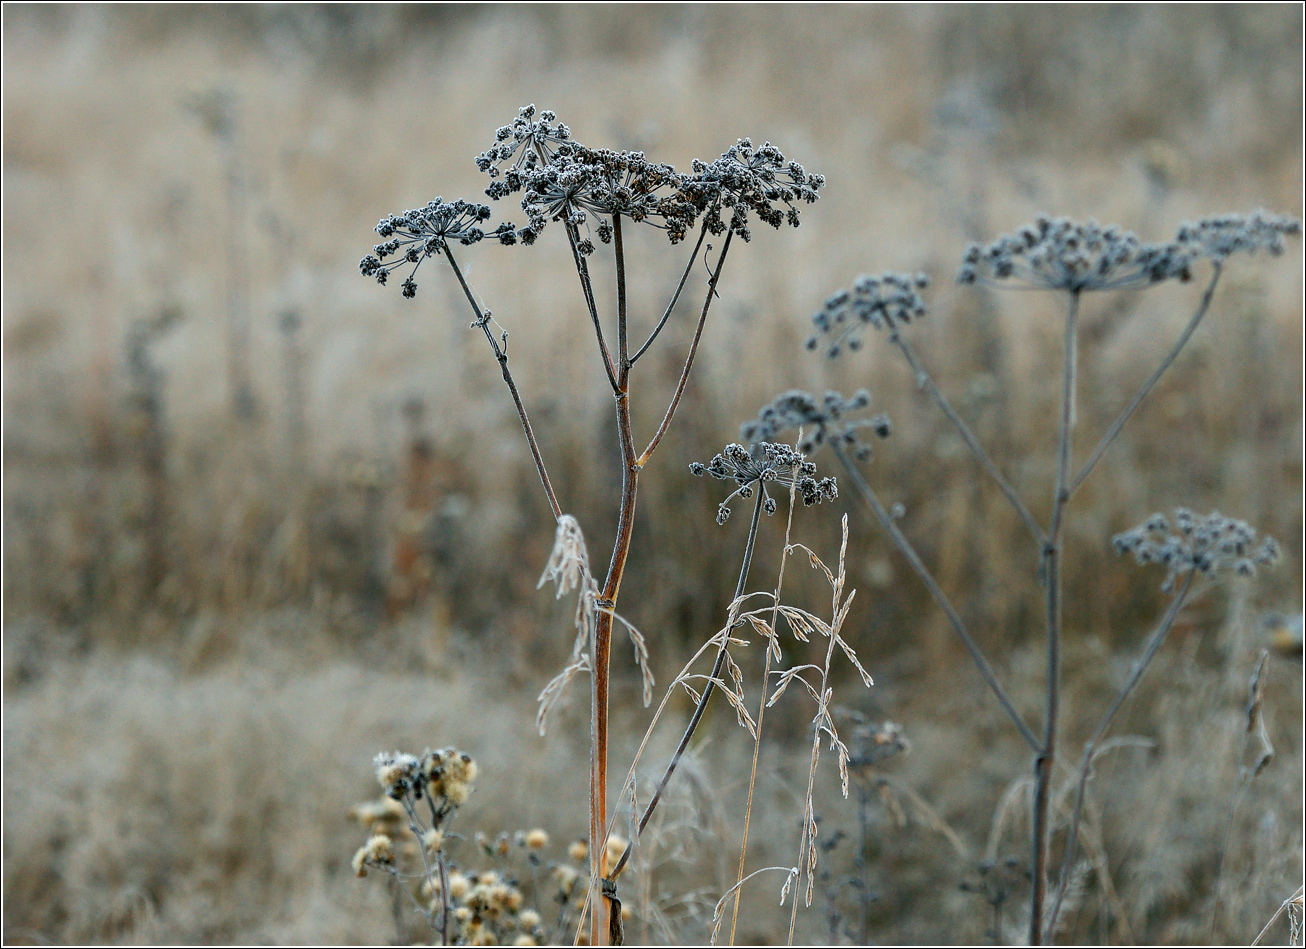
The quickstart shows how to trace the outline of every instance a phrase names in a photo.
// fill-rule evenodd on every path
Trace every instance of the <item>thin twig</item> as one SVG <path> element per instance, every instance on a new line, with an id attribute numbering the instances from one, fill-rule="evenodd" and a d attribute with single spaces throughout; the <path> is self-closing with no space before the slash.
<path id="1" fill-rule="evenodd" d="M 562 516 L 562 511 L 547 473 L 538 444 L 515 382 L 508 367 L 508 356 L 489 329 L 489 317 L 481 309 L 469 287 L 449 248 L 445 246 L 444 254 L 460 284 L 476 318 L 476 324 L 481 327 L 501 368 L 502 375 L 513 399 L 542 484 L 546 492 L 555 521 Z"/>
<path id="2" fill-rule="evenodd" d="M 759 484 L 746 543 L 744 555 L 731 610 L 714 665 L 680 741 L 665 770 L 662 778 L 649 800 L 639 821 L 635 837 L 630 842 L 610 874 L 614 879 L 625 867 L 636 843 L 647 825 L 689 743 L 702 719 L 724 665 L 730 641 L 729 632 L 734 623 L 739 602 L 743 595 L 752 558 L 765 493 Z"/>
<path id="3" fill-rule="evenodd" d="M 630 359 L 632 366 L 646 352 L 665 326 L 682 292 L 706 235 L 706 222 L 704 222 L 695 246 L 677 287 L 660 320 L 646 341 Z"/>
<path id="4" fill-rule="evenodd" d="M 1029 530 L 1035 541 L 1041 548 L 1046 542 L 1046 535 L 1015 490 L 998 468 L 964 420 L 958 415 L 925 368 L 913 348 L 901 335 L 898 327 L 891 323 L 889 339 L 904 355 L 913 373 L 918 386 L 929 394 L 956 428 L 973 455 L 987 474 L 992 478 Z"/>
<path id="5" fill-rule="evenodd" d="M 734 230 L 728 232 L 716 265 L 708 284 L 708 288 L 699 320 L 674 394 L 657 431 L 647 447 L 637 460 L 637 464 L 642 467 L 647 461 L 667 431 L 689 378 L 695 356 L 712 301 L 716 295 L 716 288 L 731 242 Z"/>
<path id="6" fill-rule="evenodd" d="M 767 702 L 767 692 L 766 685 L 770 680 L 773 645 L 768 641 L 762 681 L 763 686 L 756 723 L 756 733 L 742 837 L 740 859 L 731 924 L 730 945 L 734 945 L 736 935 L 739 906 L 741 898 L 746 856 L 761 740 L 763 719 Z M 790 546 L 792 519 L 795 503 L 796 485 L 791 485 L 789 506 L 784 543 L 772 609 L 770 625 L 772 637 L 776 636 L 781 592 Z M 799 439 L 803 436 L 800 430 Z"/>
<path id="7" fill-rule="evenodd" d="M 1165 372 L 1175 360 L 1197 328 L 1208 310 L 1222 270 L 1220 262 L 1216 261 L 1213 267 L 1213 272 L 1197 310 L 1174 345 L 1157 368 L 1109 428 L 1070 485 L 1069 492 L 1072 496 L 1087 478 L 1102 456 L 1122 430 L 1124 426 Z"/>
<path id="8" fill-rule="evenodd" d="M 844 468 L 854 486 L 871 509 L 877 519 L 918 575 L 971 656 L 982 677 L 989 686 L 1031 750 L 1038 751 L 1041 746 L 1033 732 L 1023 719 L 974 639 L 933 576 L 852 461 L 838 444 L 831 444 L 836 456 Z"/>
<path id="9" fill-rule="evenodd" d="M 1073 807 L 1056 894 L 1046 924 L 1047 932 L 1053 932 L 1068 887 L 1071 869 L 1074 864 L 1080 819 L 1082 814 L 1089 775 L 1097 748 L 1118 711 L 1141 680 L 1149 664 L 1162 645 L 1185 602 L 1193 581 L 1193 574 L 1190 570 L 1157 627 L 1149 637 L 1142 654 L 1136 663 L 1129 679 L 1121 688 L 1102 718 L 1097 728 L 1087 743 L 1078 770 L 1076 798 Z"/>

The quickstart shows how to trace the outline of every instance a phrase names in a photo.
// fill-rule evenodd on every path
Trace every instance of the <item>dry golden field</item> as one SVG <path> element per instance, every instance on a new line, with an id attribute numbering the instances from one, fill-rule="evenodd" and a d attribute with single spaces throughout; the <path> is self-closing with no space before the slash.
<path id="1" fill-rule="evenodd" d="M 680 413 L 641 481 L 635 539 L 619 608 L 648 638 L 657 694 L 727 617 L 748 514 L 714 524 L 721 483 L 690 477 L 780 390 L 868 389 L 895 426 L 864 471 L 960 609 L 1029 722 L 1040 721 L 1044 677 L 1042 598 L 1022 526 L 881 336 L 832 362 L 802 348 L 821 301 L 865 272 L 925 271 L 931 312 L 909 332 L 931 371 L 1040 519 L 1050 504 L 1061 375 L 1061 305 L 1048 295 L 959 287 L 953 279 L 967 244 L 1007 234 L 1042 212 L 1121 225 L 1149 241 L 1168 240 L 1183 221 L 1258 208 L 1302 216 L 1303 24 L 1300 6 L 46 6 L 6 4 L 3 13 L 3 942 L 438 942 L 377 871 L 356 879 L 349 860 L 366 836 L 348 810 L 375 795 L 374 753 L 456 745 L 480 763 L 476 792 L 456 818 L 453 860 L 483 868 L 473 834 L 548 830 L 550 862 L 587 831 L 588 707 L 584 682 L 573 683 L 543 739 L 535 731 L 536 698 L 571 650 L 573 605 L 537 588 L 555 526 L 497 367 L 449 274 L 428 264 L 415 301 L 358 274 L 378 218 L 434 198 L 481 198 L 486 180 L 472 161 L 527 102 L 555 110 L 587 144 L 644 151 L 685 171 L 746 137 L 775 143 L 827 182 L 797 229 L 762 226 L 731 252 Z M 1303 880 L 1303 665 L 1275 618 L 1302 615 L 1303 270 L 1300 238 L 1282 255 L 1231 259 L 1205 322 L 1076 498 L 1067 527 L 1062 755 L 1071 767 L 1166 603 L 1161 574 L 1113 553 L 1110 538 L 1161 509 L 1221 510 L 1279 539 L 1284 558 L 1252 579 L 1220 580 L 1191 601 L 1110 734 L 1121 739 L 1095 766 L 1090 809 L 1095 857 L 1075 875 L 1056 940 L 1071 943 L 1249 943 Z M 834 693 L 846 739 L 860 722 L 899 722 L 911 751 L 854 774 L 848 800 L 825 752 L 813 791 L 822 851 L 812 903 L 797 913 L 798 943 L 1018 943 L 1027 924 L 1029 755 L 914 574 L 846 485 L 836 503 L 794 513 L 794 537 L 832 564 L 849 514 L 848 585 L 859 590 L 844 630 L 876 685 L 840 670 Z M 551 226 L 534 247 L 466 249 L 469 278 L 511 337 L 512 364 L 565 510 L 583 525 L 595 565 L 608 562 L 619 498 L 612 407 L 561 228 Z M 754 744 L 725 703 L 715 701 L 623 886 L 628 942 L 702 943 L 717 899 L 734 884 Z M 1095 441 L 1167 350 L 1200 298 L 1204 278 L 1136 293 L 1092 294 L 1082 308 L 1079 450 Z M 749 868 L 796 863 L 811 744 L 811 707 L 790 693 L 767 716 L 749 839 Z M 683 249 L 642 233 L 629 238 L 631 321 L 647 333 L 684 264 Z M 685 302 L 645 364 L 634 425 L 651 433 L 676 382 L 698 304 Z M 650 722 L 624 639 L 613 663 L 613 789 Z M 736 943 L 783 943 L 789 933 L 779 874 L 747 883 Z M 785 534 L 783 508 L 760 528 L 751 589 L 773 589 Z M 1247 683 L 1267 647 L 1261 716 L 1275 757 L 1253 775 Z M 693 706 L 682 692 L 653 736 L 640 782 L 655 780 Z M 830 607 L 821 577 L 791 557 L 786 595 L 820 615 Z M 528 900 L 556 918 L 552 875 L 517 869 Z M 593 258 L 601 309 L 613 307 L 612 258 L 603 246 Z M 1300 903 L 1264 934 L 1268 943 L 1301 942 Z M 739 650 L 751 697 L 762 672 L 761 648 Z"/>

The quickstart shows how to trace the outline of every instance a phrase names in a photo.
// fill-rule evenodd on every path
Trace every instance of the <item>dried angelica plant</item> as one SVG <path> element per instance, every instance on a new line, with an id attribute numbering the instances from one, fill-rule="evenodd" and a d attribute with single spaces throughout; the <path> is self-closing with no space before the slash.
<path id="1" fill-rule="evenodd" d="M 824 177 L 810 174 L 768 142 L 758 147 L 743 138 L 712 162 L 694 161 L 688 175 L 637 152 L 594 148 L 578 142 L 552 111 L 537 111 L 533 105 L 522 108 L 511 123 L 496 130 L 494 143 L 476 158 L 477 167 L 492 179 L 485 193 L 493 201 L 517 197 L 527 222 L 519 228 L 506 221 L 490 226 L 491 208 L 471 201 L 435 199 L 426 206 L 383 218 L 375 229 L 382 239 L 360 263 L 361 272 L 383 284 L 398 270 L 405 298 L 417 295 L 417 271 L 430 257 L 443 257 L 462 290 L 477 328 L 483 332 L 512 398 L 554 517 L 560 520 L 564 514 L 520 392 L 509 368 L 506 331 L 491 330 L 492 312 L 481 305 L 454 253 L 489 239 L 501 246 L 532 246 L 554 222 L 559 225 L 570 249 L 583 306 L 591 321 L 602 370 L 614 400 L 621 467 L 621 498 L 611 561 L 597 591 L 582 591 L 581 610 L 590 612 L 583 649 L 591 678 L 590 891 L 609 875 L 601 844 L 609 813 L 607 790 L 609 671 L 615 608 L 633 536 L 639 475 L 668 430 L 692 370 L 702 333 L 734 238 L 750 241 L 752 217 L 774 227 L 799 225 L 799 206 L 817 201 Z M 678 379 L 657 429 L 640 451 L 631 423 L 634 367 L 662 334 L 708 236 L 723 236 Z M 643 343 L 635 346 L 627 288 L 626 228 L 643 224 L 661 230 L 673 246 L 695 237 L 680 279 Z M 588 261 L 598 250 L 595 239 L 613 254 L 616 284 L 616 313 L 600 314 Z M 597 911 L 591 921 L 591 943 L 598 944 L 609 936 Z M 569 670 L 582 671 L 580 655 L 573 655 Z"/>
<path id="2" fill-rule="evenodd" d="M 846 419 L 847 404 L 835 396 L 821 403 L 805 393 L 785 393 L 745 427 L 745 439 L 770 438 L 786 428 L 809 424 L 813 445 L 828 440 L 854 488 L 926 586 L 1034 756 L 1030 942 L 1041 944 L 1057 914 L 1046 909 L 1051 779 L 1056 758 L 1060 698 L 1064 524 L 1069 502 L 1205 318 L 1228 260 L 1237 253 L 1281 255 L 1287 237 L 1301 234 L 1301 222 L 1259 210 L 1248 215 L 1225 215 L 1182 226 L 1168 243 L 1145 243 L 1116 227 L 1046 217 L 986 245 L 973 245 L 966 251 L 957 279 L 961 284 L 1030 289 L 1056 293 L 1064 302 L 1062 383 L 1051 512 L 1046 524 L 1040 523 L 933 379 L 905 334 L 908 327 L 927 313 L 921 293 L 929 283 L 922 275 L 888 274 L 864 277 L 830 297 L 812 319 L 817 332 L 806 342 L 809 349 L 823 348 L 830 358 L 862 348 L 865 328 L 883 332 L 909 365 L 917 382 L 954 426 L 984 473 L 994 481 L 1025 525 L 1037 551 L 1038 579 L 1043 589 L 1047 656 L 1043 729 L 1040 737 L 1023 719 L 975 640 L 924 562 L 854 463 L 856 434 Z M 1076 467 L 1074 453 L 1080 303 L 1085 293 L 1143 289 L 1171 281 L 1190 282 L 1205 264 L 1210 278 L 1188 323 L 1160 363 L 1102 435 L 1090 455 Z M 1193 574 L 1227 564 L 1208 549 L 1185 548 L 1179 554 L 1167 548 L 1172 573 L 1168 584 L 1188 584 Z M 1129 535 L 1141 556 L 1164 556 L 1146 533 Z M 1240 553 L 1234 562 L 1247 567 L 1257 559 Z"/>

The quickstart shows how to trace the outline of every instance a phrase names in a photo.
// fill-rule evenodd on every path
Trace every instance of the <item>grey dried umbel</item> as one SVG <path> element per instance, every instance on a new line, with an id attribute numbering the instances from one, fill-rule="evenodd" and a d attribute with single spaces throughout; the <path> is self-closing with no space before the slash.
<path id="1" fill-rule="evenodd" d="M 1210 577 L 1222 571 L 1231 570 L 1242 576 L 1254 576 L 1257 566 L 1269 566 L 1280 557 L 1280 546 L 1268 535 L 1257 542 L 1257 531 L 1245 522 L 1214 511 L 1206 515 L 1198 515 L 1185 508 L 1177 508 L 1172 522 L 1162 513 L 1153 514 L 1143 524 L 1113 537 L 1113 544 L 1118 553 L 1133 553 L 1139 564 L 1157 563 L 1169 569 L 1162 591 L 1171 592 L 1178 577 L 1193 572 Z"/>
<path id="2" fill-rule="evenodd" d="M 970 245 L 956 279 L 963 284 L 1010 281 L 1036 289 L 1061 290 L 1073 293 L 1141 287 L 1174 278 L 1189 281 L 1197 249 L 1179 241 L 1162 244 L 1140 243 L 1134 235 L 1115 226 L 1102 227 L 1093 221 L 1083 223 L 1040 215 L 1034 223 L 985 245 Z"/>
<path id="3" fill-rule="evenodd" d="M 870 393 L 863 388 L 847 399 L 837 392 L 827 392 L 821 400 L 803 390 L 791 390 L 782 394 L 760 410 L 758 418 L 741 426 L 741 438 L 750 444 L 769 442 L 781 432 L 801 428 L 805 432 L 794 448 L 803 455 L 810 455 L 827 442 L 863 461 L 871 459 L 872 447 L 859 438 L 859 429 L 870 428 L 881 440 L 891 435 L 892 427 L 888 414 L 880 413 L 870 418 L 848 418 L 850 414 L 866 408 L 870 402 Z"/>
<path id="4" fill-rule="evenodd" d="M 827 298 L 822 307 L 811 319 L 818 332 L 807 339 L 805 346 L 810 350 L 816 350 L 822 335 L 834 336 L 827 350 L 827 355 L 832 358 L 837 357 L 845 346 L 849 351 L 858 351 L 862 345 L 861 332 L 866 327 L 893 330 L 925 315 L 926 306 L 919 292 L 929 286 L 929 278 L 923 274 L 903 274 L 888 273 L 876 276 L 864 275 L 858 278 L 851 289 L 843 289 Z"/>
<path id="5" fill-rule="evenodd" d="M 734 497 L 751 498 L 755 489 L 763 492 L 762 507 L 768 515 L 775 513 L 778 504 L 767 492 L 768 483 L 784 488 L 795 488 L 805 505 L 809 506 L 838 498 L 837 484 L 834 478 L 815 479 L 816 465 L 788 445 L 761 442 L 748 449 L 737 443 L 730 444 L 707 464 L 695 462 L 689 466 L 691 473 L 699 477 L 707 475 L 720 480 L 734 480 L 738 486 L 718 507 L 717 524 L 724 524 L 730 515 L 728 504 Z"/>
<path id="6" fill-rule="evenodd" d="M 825 182 L 824 175 L 809 175 L 798 162 L 787 160 L 780 150 L 768 141 L 758 148 L 747 138 L 743 138 L 711 164 L 696 160 L 692 164 L 693 174 L 685 178 L 681 188 L 683 194 L 705 218 L 708 230 L 716 236 L 728 229 L 746 241 L 751 239 L 747 212 L 752 211 L 765 223 L 777 229 L 785 222 L 796 228 L 799 224 L 798 203 L 815 203 Z M 723 209 L 731 213 L 728 224 L 722 217 Z"/>
<path id="7" fill-rule="evenodd" d="M 410 299 L 415 296 L 417 287 L 414 277 L 418 268 L 427 258 L 442 253 L 451 242 L 467 245 L 476 244 L 487 236 L 479 224 L 488 220 L 491 215 L 489 206 L 458 200 L 448 203 L 438 196 L 423 208 L 410 210 L 381 219 L 375 230 L 385 241 L 374 246 L 373 252 L 360 260 L 360 271 L 365 276 L 372 276 L 382 285 L 386 285 L 390 272 L 411 263 L 412 269 L 402 285 L 403 296 Z M 510 245 L 516 242 L 516 235 L 511 225 L 505 222 L 490 234 L 502 244 Z M 398 255 L 395 260 L 386 263 L 386 257 Z"/>

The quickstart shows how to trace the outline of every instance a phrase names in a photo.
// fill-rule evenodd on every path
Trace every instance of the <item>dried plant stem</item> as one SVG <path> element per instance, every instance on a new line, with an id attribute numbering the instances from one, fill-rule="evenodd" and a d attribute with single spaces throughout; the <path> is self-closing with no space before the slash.
<path id="1" fill-rule="evenodd" d="M 444 253 L 463 291 L 476 318 L 476 323 L 483 331 L 501 368 L 502 375 L 515 404 L 540 479 L 548 498 L 555 520 L 561 517 L 562 511 L 549 478 L 535 435 L 509 367 L 507 353 L 489 329 L 489 315 L 482 311 L 467 283 L 449 248 L 445 246 Z"/>
<path id="2" fill-rule="evenodd" d="M 591 705 L 591 785 L 590 832 L 591 888 L 606 876 L 605 859 L 606 848 L 608 743 L 611 636 L 616 604 L 633 533 L 639 467 L 635 460 L 629 401 L 630 364 L 627 349 L 625 266 L 620 215 L 613 215 L 617 283 L 619 357 L 615 396 L 622 469 L 622 489 L 617 531 L 610 563 L 600 599 L 593 646 Z M 602 945 L 608 934 L 607 905 L 591 902 L 591 945 Z"/>
<path id="3" fill-rule="evenodd" d="M 734 890 L 734 899 L 730 937 L 730 945 L 734 945 L 743 883 L 745 879 L 744 872 L 760 748 L 763 721 L 767 700 L 767 691 L 765 687 L 771 673 L 772 647 L 768 642 L 762 680 L 764 684 L 759 704 L 754 751 L 752 761 L 742 837 L 740 859 L 737 880 Z M 770 622 L 773 637 L 778 621 L 780 598 L 783 585 L 784 573 L 790 547 L 791 530 L 796 488 L 791 486 L 784 545 L 780 564 Z"/>
<path id="4" fill-rule="evenodd" d="M 594 327 L 603 365 L 611 387 L 615 393 L 618 389 L 617 371 L 606 342 L 596 304 L 592 284 L 587 265 L 586 257 L 580 252 L 579 245 L 580 240 L 577 225 L 567 223 L 566 228 L 575 266 L 580 280 L 582 292 Z"/>
<path id="5" fill-rule="evenodd" d="M 992 478 L 1029 530 L 1036 543 L 1041 547 L 1046 541 L 1046 535 L 1017 493 L 992 460 L 970 428 L 956 412 L 927 371 L 915 351 L 902 336 L 897 325 L 891 322 L 889 340 L 902 352 L 914 375 L 917 385 L 931 396 L 944 414 L 955 427 L 969 449 L 986 473 Z"/>
<path id="6" fill-rule="evenodd" d="M 1214 261 L 1212 275 L 1196 311 L 1174 345 L 1127 406 L 1110 426 L 1070 485 L 1069 494 L 1073 495 L 1087 478 L 1107 449 L 1120 433 L 1127 422 L 1178 355 L 1196 330 L 1208 310 L 1222 272 L 1220 261 Z"/>
<path id="7" fill-rule="evenodd" d="M 730 229 L 727 233 L 722 249 L 708 285 L 708 289 L 687 357 L 674 393 L 663 419 L 649 445 L 639 457 L 637 463 L 642 467 L 648 460 L 668 429 L 688 380 L 711 304 L 716 295 L 716 287 L 726 259 L 734 232 Z"/>
<path id="8" fill-rule="evenodd" d="M 1259 944 L 1274 923 L 1286 912 L 1290 913 L 1294 905 L 1300 910 L 1303 903 L 1303 895 L 1306 887 L 1299 886 L 1293 894 L 1280 905 L 1250 945 L 1255 946 Z"/>
<path id="9" fill-rule="evenodd" d="M 1076 793 L 1067 836 L 1057 890 L 1046 924 L 1046 931 L 1053 932 L 1067 890 L 1075 858 L 1080 820 L 1083 810 L 1088 779 L 1096 752 L 1113 719 L 1142 678 L 1148 666 L 1164 642 L 1186 600 L 1195 575 L 1190 570 L 1164 615 L 1148 639 L 1141 655 L 1135 664 L 1130 677 L 1117 694 L 1085 747 L 1076 778 Z"/>
<path id="10" fill-rule="evenodd" d="M 630 359 L 632 366 L 647 351 L 665 326 L 682 292 L 702 245 L 707 232 L 707 226 L 705 221 L 700 230 L 696 244 L 683 272 L 678 285 L 661 318 L 645 342 Z"/>
<path id="11" fill-rule="evenodd" d="M 658 785 L 647 803 L 639 821 L 637 832 L 614 867 L 611 875 L 614 879 L 625 867 L 636 843 L 642 834 L 702 719 L 724 666 L 730 640 L 729 633 L 734 624 L 749 573 L 765 494 L 759 484 L 746 542 L 745 550 L 736 589 L 720 646 L 711 672 L 680 741 L 670 760 Z"/>
<path id="12" fill-rule="evenodd" d="M 1051 522 L 1042 565 L 1045 588 L 1047 652 L 1045 723 L 1043 743 L 1035 759 L 1031 873 L 1030 943 L 1041 946 L 1045 931 L 1043 913 L 1047 885 L 1048 817 L 1059 714 L 1060 694 L 1062 604 L 1061 587 L 1062 529 L 1064 512 L 1069 496 L 1070 465 L 1072 460 L 1077 368 L 1078 292 L 1071 292 L 1066 316 L 1063 363 L 1063 378 L 1056 477 Z"/>
<path id="13" fill-rule="evenodd" d="M 887 533 L 918 575 L 971 656 L 978 670 L 1031 750 L 1037 751 L 1041 748 L 1040 742 L 1020 714 L 977 644 L 945 594 L 912 546 L 841 446 L 832 442 L 832 449 L 856 489 Z"/>

